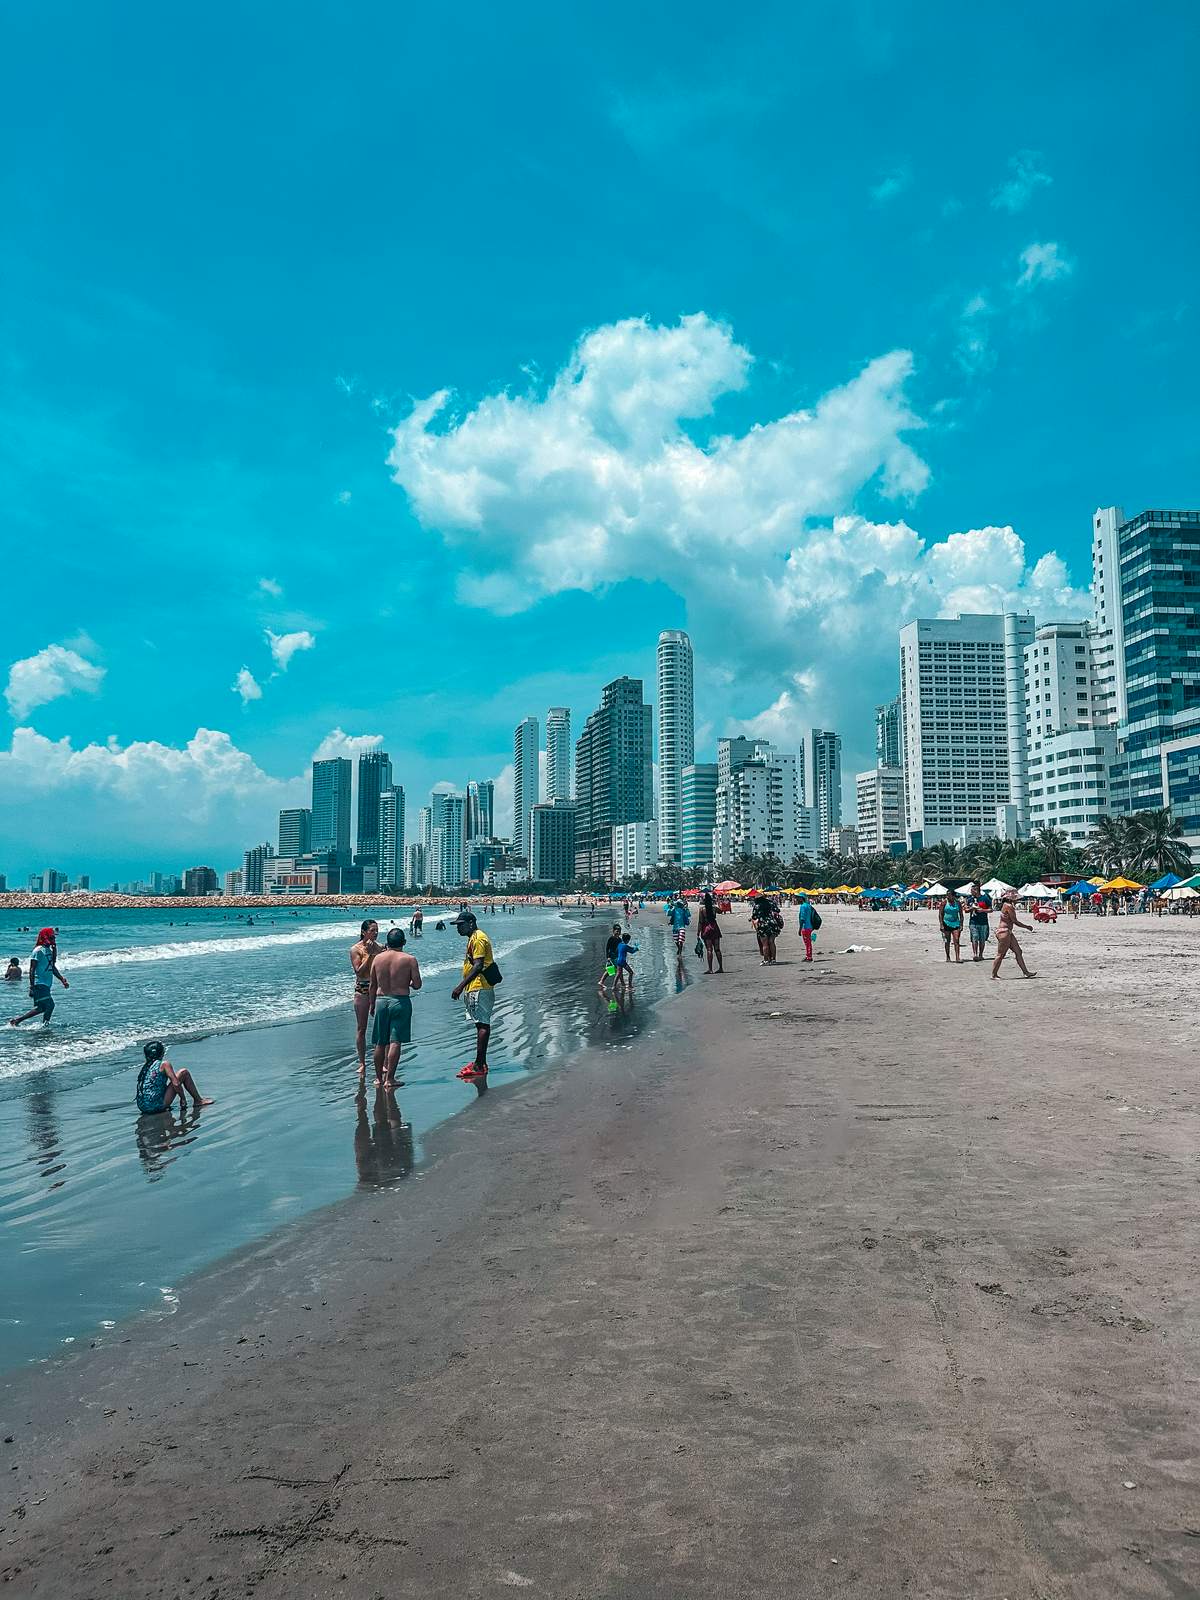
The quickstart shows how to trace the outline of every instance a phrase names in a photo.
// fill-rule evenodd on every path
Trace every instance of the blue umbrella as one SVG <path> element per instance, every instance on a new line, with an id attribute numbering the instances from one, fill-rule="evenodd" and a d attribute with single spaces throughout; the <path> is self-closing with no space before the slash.
<path id="1" fill-rule="evenodd" d="M 1168 872 L 1157 881 L 1149 885 L 1150 888 L 1157 891 L 1172 888 L 1178 885 L 1182 880 L 1175 874 Z"/>
<path id="2" fill-rule="evenodd" d="M 1095 892 L 1096 886 L 1084 880 L 1080 880 L 1068 888 L 1065 892 L 1069 897 L 1077 894 L 1089 896 Z"/>

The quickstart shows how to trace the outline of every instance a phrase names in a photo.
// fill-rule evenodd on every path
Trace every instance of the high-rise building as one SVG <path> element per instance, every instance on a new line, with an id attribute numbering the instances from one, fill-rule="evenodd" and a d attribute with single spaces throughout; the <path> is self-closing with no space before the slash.
<path id="1" fill-rule="evenodd" d="M 904 777 L 902 768 L 885 764 L 856 775 L 857 834 L 861 853 L 867 855 L 881 851 L 889 851 L 893 845 L 902 845 L 905 840 Z"/>
<path id="2" fill-rule="evenodd" d="M 358 787 L 357 806 L 356 863 L 364 866 L 377 865 L 379 853 L 380 795 L 393 784 L 392 762 L 386 751 L 378 750 L 361 752 L 358 759 Z"/>
<path id="3" fill-rule="evenodd" d="M 430 796 L 431 838 L 431 850 L 429 863 L 430 881 L 444 887 L 453 887 L 463 882 L 466 876 L 465 795 L 436 791 Z M 435 867 L 438 875 L 433 877 Z"/>
<path id="4" fill-rule="evenodd" d="M 422 888 L 427 882 L 426 847 L 418 841 L 408 845 L 406 853 L 407 858 L 406 873 L 406 887 Z"/>
<path id="5" fill-rule="evenodd" d="M 1115 815 L 1170 806 L 1193 850 L 1200 848 L 1200 510 L 1146 510 L 1128 521 L 1116 507 L 1095 514 L 1096 622 L 1110 622 L 1113 633 L 1113 687 L 1118 719 L 1117 748 L 1110 779 L 1110 797 Z"/>
<path id="6" fill-rule="evenodd" d="M 224 894 L 229 897 L 236 897 L 242 894 L 243 873 L 242 869 L 232 869 L 224 873 Z"/>
<path id="7" fill-rule="evenodd" d="M 274 848 L 268 843 L 264 843 L 245 851 L 243 859 L 243 894 L 255 895 L 264 893 L 264 865 L 276 855 Z M 167 888 L 155 892 L 170 892 Z"/>
<path id="8" fill-rule="evenodd" d="M 1109 660 L 1099 669 L 1093 647 L 1094 628 L 1085 621 L 1042 625 L 1024 652 L 1024 676 L 1027 755 L 1028 827 L 1051 827 L 1065 833 L 1072 844 L 1083 845 L 1110 808 L 1108 778 L 1116 747 L 1116 730 L 1106 724 L 1111 702 Z"/>
<path id="9" fill-rule="evenodd" d="M 715 763 L 699 764 L 692 763 L 682 770 L 682 828 L 681 863 L 684 867 L 707 866 L 713 862 L 712 841 L 716 818 L 716 799 L 718 768 Z"/>
<path id="10" fill-rule="evenodd" d="M 467 783 L 466 793 L 465 831 L 468 844 L 473 841 L 492 837 L 494 833 L 494 780 L 480 780 Z"/>
<path id="11" fill-rule="evenodd" d="M 804 803 L 816 813 L 818 839 L 825 844 L 832 829 L 840 826 L 842 815 L 841 737 L 833 731 L 811 728 L 805 744 L 803 754 L 804 765 L 801 783 L 801 796 Z"/>
<path id="12" fill-rule="evenodd" d="M 539 802 L 539 727 L 537 718 L 530 716 L 519 723 L 514 731 L 514 840 L 517 853 L 527 855 L 529 848 L 529 816 L 533 806 Z"/>
<path id="13" fill-rule="evenodd" d="M 612 830 L 612 880 L 618 884 L 643 877 L 662 859 L 657 821 L 651 820 L 615 825 Z"/>
<path id="14" fill-rule="evenodd" d="M 347 757 L 313 761 L 312 767 L 312 807 L 311 848 L 314 853 L 334 851 L 340 864 L 350 862 L 352 763 Z"/>
<path id="15" fill-rule="evenodd" d="M 876 727 L 876 767 L 902 768 L 902 727 L 903 723 L 901 698 L 897 697 L 877 706 L 875 711 Z"/>
<path id="16" fill-rule="evenodd" d="M 628 822 L 651 820 L 653 805 L 652 744 L 652 708 L 644 702 L 642 680 L 623 676 L 603 687 L 600 706 L 588 717 L 576 746 L 576 875 L 591 880 L 612 881 L 612 827 Z"/>
<path id="17" fill-rule="evenodd" d="M 27 892 L 40 893 L 44 892 L 44 881 L 43 874 L 39 873 L 32 873 L 28 875 L 27 884 Z"/>
<path id="18" fill-rule="evenodd" d="M 378 836 L 379 842 L 377 865 L 379 886 L 396 890 L 406 884 L 405 831 L 405 797 L 403 786 L 390 785 L 381 791 L 379 798 Z"/>
<path id="19" fill-rule="evenodd" d="M 548 709 L 546 721 L 546 799 L 551 802 L 558 800 L 566 801 L 572 798 L 571 773 L 571 721 L 569 708 L 556 707 Z"/>
<path id="20" fill-rule="evenodd" d="M 859 838 L 856 827 L 839 827 L 831 829 L 826 842 L 827 848 L 836 854 L 846 856 L 856 856 L 860 853 Z"/>
<path id="21" fill-rule="evenodd" d="M 803 804 L 800 764 L 795 754 L 777 752 L 769 741 L 735 738 L 719 740 L 712 854 L 713 862 L 725 866 L 740 856 L 774 854 L 787 865 L 803 856 L 812 856 L 820 847 L 815 808 Z"/>
<path id="22" fill-rule="evenodd" d="M 191 897 L 203 897 L 218 891 L 218 881 L 216 871 L 210 866 L 203 865 L 186 868 L 183 876 L 184 884 L 184 895 Z"/>
<path id="23" fill-rule="evenodd" d="M 680 862 L 682 850 L 682 770 L 694 762 L 693 651 L 688 633 L 678 630 L 667 630 L 660 633 L 657 648 L 658 738 L 659 791 L 658 804 L 659 846 L 664 862 Z"/>
<path id="24" fill-rule="evenodd" d="M 56 869 L 48 869 L 44 875 L 46 892 L 55 893 L 63 893 L 68 885 L 68 877 L 66 873 Z"/>
<path id="25" fill-rule="evenodd" d="M 1020 651 L 1020 665 L 1016 669 L 1021 727 L 1018 754 L 1024 749 L 1023 652 L 1033 635 L 1033 617 L 1020 616 L 1007 628 L 1004 616 L 989 614 L 914 620 L 899 631 L 907 837 L 915 844 L 927 845 L 943 840 L 965 843 L 996 831 L 998 808 L 1027 806 L 1027 795 L 1013 789 L 1009 708 L 1014 699 L 1010 652 Z"/>
<path id="26" fill-rule="evenodd" d="M 560 799 L 535 805 L 531 810 L 529 876 L 532 881 L 540 883 L 563 884 L 571 882 L 575 876 L 575 803 L 569 799 Z"/>
<path id="27" fill-rule="evenodd" d="M 312 848 L 312 811 L 307 808 L 292 808 L 279 811 L 277 853 L 280 857 L 291 858 L 308 853 Z"/>

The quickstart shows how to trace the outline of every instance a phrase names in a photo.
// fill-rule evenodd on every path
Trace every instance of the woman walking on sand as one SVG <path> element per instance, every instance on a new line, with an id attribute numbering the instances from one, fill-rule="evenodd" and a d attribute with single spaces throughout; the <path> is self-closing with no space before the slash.
<path id="1" fill-rule="evenodd" d="M 951 959 L 950 951 L 953 944 L 955 963 L 961 964 L 960 944 L 963 920 L 963 909 L 955 890 L 950 889 L 942 903 L 939 913 L 939 921 L 945 949 L 945 958 L 948 964 Z"/>
<path id="2" fill-rule="evenodd" d="M 774 964 L 776 960 L 776 939 L 782 925 L 775 902 L 769 897 L 761 893 L 756 900 L 751 916 L 757 937 L 763 965 Z"/>
<path id="3" fill-rule="evenodd" d="M 1028 970 L 1024 962 L 1022 951 L 1014 931 L 1017 926 L 1031 932 L 1033 926 L 1020 923 L 1016 915 L 1016 894 L 1008 894 L 1001 907 L 996 937 L 997 941 L 997 954 L 993 962 L 991 976 L 998 979 L 999 969 L 1010 950 L 1014 957 L 1024 978 L 1035 978 L 1037 974 Z"/>
<path id="4" fill-rule="evenodd" d="M 724 972 L 721 944 L 721 933 L 712 894 L 706 891 L 703 898 L 699 918 L 699 934 L 704 946 L 708 974 L 712 974 L 714 955 L 718 964 L 717 971 Z"/>

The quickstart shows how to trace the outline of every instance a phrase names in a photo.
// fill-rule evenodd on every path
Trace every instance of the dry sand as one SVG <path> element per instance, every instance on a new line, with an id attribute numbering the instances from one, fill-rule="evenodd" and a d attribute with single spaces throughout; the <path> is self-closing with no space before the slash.
<path id="1" fill-rule="evenodd" d="M 632 1049 L 595 1049 L 513 1093 L 488 1095 L 448 1130 L 422 1180 L 329 1213 L 303 1236 L 259 1249 L 214 1279 L 213 1310 L 163 1350 L 148 1338 L 139 1377 L 98 1361 L 47 1375 L 26 1416 L 13 1394 L 1 1571 L 11 1593 L 55 1596 L 485 1597 L 520 1590 L 546 1597 L 898 1596 L 1025 1600 L 1199 1595 L 1196 992 L 1200 920 L 1084 920 L 1024 936 L 1040 980 L 991 982 L 984 967 L 945 968 L 932 917 L 831 911 L 815 966 L 801 967 L 790 921 L 779 967 L 762 969 L 740 915 L 727 919 L 728 974 L 696 980 Z"/>

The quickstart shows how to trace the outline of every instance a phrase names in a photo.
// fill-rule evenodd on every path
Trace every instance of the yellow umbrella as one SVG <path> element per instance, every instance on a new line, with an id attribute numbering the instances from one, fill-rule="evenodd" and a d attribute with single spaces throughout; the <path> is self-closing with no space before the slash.
<path id="1" fill-rule="evenodd" d="M 1100 875 L 1089 879 L 1088 881 L 1098 888 L 1102 888 L 1106 882 Z"/>
<path id="2" fill-rule="evenodd" d="M 1144 885 L 1123 876 L 1119 876 L 1100 886 L 1103 892 L 1120 891 L 1134 891 L 1142 889 Z"/>

